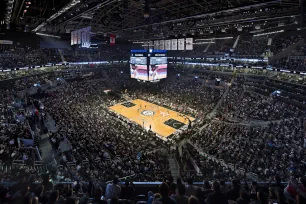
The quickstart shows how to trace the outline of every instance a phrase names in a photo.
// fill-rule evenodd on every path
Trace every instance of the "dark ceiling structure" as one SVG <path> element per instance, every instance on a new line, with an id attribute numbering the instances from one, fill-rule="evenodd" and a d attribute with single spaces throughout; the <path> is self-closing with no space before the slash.
<path id="1" fill-rule="evenodd" d="M 74 30 L 90 26 L 95 34 L 100 35 L 115 34 L 121 38 L 133 40 L 173 38 L 173 37 L 190 36 L 208 36 L 225 35 L 229 33 L 266 29 L 287 25 L 296 25 L 303 26 L 302 5 L 303 0 L 195 0 L 34 0 L 6 0 L 7 6 L 9 6 L 7 2 L 13 2 L 11 17 L 7 23 L 29 31 L 60 35 L 67 34 Z"/>

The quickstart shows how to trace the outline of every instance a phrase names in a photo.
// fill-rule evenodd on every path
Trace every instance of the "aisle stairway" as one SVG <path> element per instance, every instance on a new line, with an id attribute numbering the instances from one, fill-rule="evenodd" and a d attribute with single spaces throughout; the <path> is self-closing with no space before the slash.
<path id="1" fill-rule="evenodd" d="M 278 53 L 274 53 L 274 55 L 273 56 L 269 58 L 269 62 L 270 64 L 277 61 L 278 60 L 280 60 L 282 58 L 287 57 L 291 54 L 292 50 L 296 50 L 298 48 L 296 47 L 303 46 L 305 44 L 305 40 L 304 38 L 302 39 L 297 42 L 292 44 L 283 50 Z"/>
<path id="2" fill-rule="evenodd" d="M 34 146 L 38 146 L 36 147 L 40 148 L 40 136 L 35 134 L 34 137 Z"/>
<path id="3" fill-rule="evenodd" d="M 206 118 L 210 119 L 214 117 L 215 117 L 215 116 L 217 112 L 217 110 L 222 103 L 224 99 L 228 94 L 229 90 L 229 86 L 226 86 L 225 91 L 214 108 L 211 113 L 207 114 Z M 230 80 L 230 84 L 233 84 L 235 77 L 232 77 L 231 82 Z"/>
<path id="4" fill-rule="evenodd" d="M 90 53 L 87 53 L 87 57 L 90 63 L 91 62 L 93 61 L 91 56 Z"/>
<path id="5" fill-rule="evenodd" d="M 169 154 L 168 157 L 169 164 L 170 168 L 171 174 L 175 182 L 178 179 L 176 178 L 180 178 L 180 173 L 178 163 L 176 160 L 175 155 L 171 154 Z"/>
<path id="6" fill-rule="evenodd" d="M 240 37 L 240 35 L 238 35 L 234 43 L 233 48 L 235 49 L 239 41 Z"/>
<path id="7" fill-rule="evenodd" d="M 50 164 L 54 162 L 54 154 L 51 142 L 49 138 L 49 133 L 46 133 L 41 135 L 40 144 L 38 145 L 40 145 L 42 160 L 46 165 Z M 48 132 L 53 132 L 53 133 L 57 132 L 57 128 L 55 122 L 49 114 L 47 114 L 44 120 L 45 127 L 48 129 Z"/>
<path id="8" fill-rule="evenodd" d="M 40 145 L 41 151 L 42 161 L 43 163 L 48 165 L 49 164 L 53 162 L 54 160 L 53 155 L 53 151 L 51 143 L 49 139 L 48 134 L 43 134 L 45 135 L 41 135 Z"/>
<path id="9" fill-rule="evenodd" d="M 205 48 L 204 52 L 208 52 L 207 51 L 211 45 L 211 43 L 208 43 L 207 47 Z M 212 39 L 211 42 L 213 41 Z"/>
<path id="10" fill-rule="evenodd" d="M 51 132 L 56 133 L 54 132 L 58 132 L 57 131 L 56 123 L 55 122 L 49 114 L 47 114 L 44 120 L 45 127 Z"/>
<path id="11" fill-rule="evenodd" d="M 64 56 L 63 51 L 60 49 L 58 49 L 58 52 L 61 58 L 62 62 L 66 62 Z"/>

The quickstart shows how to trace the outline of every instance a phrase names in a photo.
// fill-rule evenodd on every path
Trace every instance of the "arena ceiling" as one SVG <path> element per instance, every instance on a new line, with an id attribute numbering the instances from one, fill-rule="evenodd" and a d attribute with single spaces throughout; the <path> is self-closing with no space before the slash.
<path id="1" fill-rule="evenodd" d="M 111 33 L 115 34 L 122 38 L 135 40 L 146 39 L 158 39 L 192 35 L 197 36 L 205 36 L 235 32 L 239 28 L 246 30 L 254 29 L 272 26 L 286 24 L 297 24 L 300 20 L 301 7 L 298 0 L 192 0 L 34 0 L 6 0 L 4 3 L 13 2 L 12 12 L 10 20 L 10 25 L 36 32 L 44 32 L 50 34 L 68 34 L 70 31 L 82 28 L 87 26 L 91 26 L 93 32 L 99 35 L 103 35 Z M 26 2 L 31 2 L 30 6 Z"/>

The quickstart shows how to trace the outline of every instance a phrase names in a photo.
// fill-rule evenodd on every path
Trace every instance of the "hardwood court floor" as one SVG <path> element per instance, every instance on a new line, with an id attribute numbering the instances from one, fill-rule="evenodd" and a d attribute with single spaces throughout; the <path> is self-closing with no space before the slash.
<path id="1" fill-rule="evenodd" d="M 185 125 L 188 125 L 189 121 L 185 118 L 188 117 L 192 122 L 195 118 L 188 116 L 180 116 L 178 112 L 174 111 L 140 99 L 136 99 L 131 101 L 125 102 L 108 107 L 113 111 L 137 123 L 142 126 L 148 130 L 151 124 L 151 130 L 159 135 L 163 137 L 167 137 L 169 136 Z"/>

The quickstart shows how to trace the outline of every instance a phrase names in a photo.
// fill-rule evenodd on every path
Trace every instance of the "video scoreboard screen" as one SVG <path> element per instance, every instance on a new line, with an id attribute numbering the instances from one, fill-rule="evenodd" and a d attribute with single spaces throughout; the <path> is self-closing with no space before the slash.
<path id="1" fill-rule="evenodd" d="M 162 79 L 167 78 L 167 60 L 166 53 L 152 53 L 150 56 L 149 73 L 149 81 L 153 81 Z"/>
<path id="2" fill-rule="evenodd" d="M 147 54 L 146 52 L 136 51 L 138 52 L 133 52 L 131 53 L 130 62 L 130 66 L 131 78 L 135 78 L 135 79 L 147 81 L 148 80 L 148 76 L 147 59 Z"/>
<path id="3" fill-rule="evenodd" d="M 139 80 L 148 81 L 157 81 L 161 79 L 167 78 L 167 60 L 166 51 L 164 50 L 132 50 L 131 53 L 130 62 L 130 66 L 131 78 L 134 78 Z"/>

